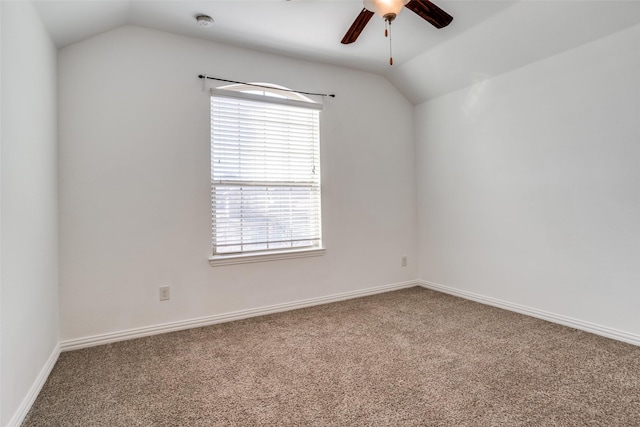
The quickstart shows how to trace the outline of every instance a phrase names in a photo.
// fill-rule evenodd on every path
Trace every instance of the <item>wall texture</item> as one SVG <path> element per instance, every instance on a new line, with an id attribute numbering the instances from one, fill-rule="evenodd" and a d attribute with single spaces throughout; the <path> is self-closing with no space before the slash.
<path id="1" fill-rule="evenodd" d="M 45 31 L 35 10 L 30 2 L 1 2 L 2 32 L 2 70 L 1 193 L 2 200 L 1 223 L 1 373 L 1 426 L 16 422 L 24 415 L 57 355 L 58 341 L 58 247 L 56 139 L 56 50 Z"/>
<path id="2" fill-rule="evenodd" d="M 640 333 L 640 179 L 640 25 L 616 34 L 417 106 L 415 113 L 419 212 L 419 276 L 425 281 L 630 333 Z"/>
<path id="3" fill-rule="evenodd" d="M 67 47 L 59 51 L 60 205 L 60 300 L 62 341 L 343 293 L 413 280 L 417 277 L 415 180 L 412 106 L 384 78 L 371 74 L 295 60 L 136 27 L 126 26 Z M 335 92 L 336 99 L 326 99 L 322 117 L 323 229 L 326 255 L 317 257 L 210 268 L 210 229 L 209 97 L 197 75 L 203 73 L 233 80 L 274 83 L 300 90 Z M 171 301 L 158 301 L 158 286 L 171 285 Z M 401 267 L 400 256 L 409 256 L 409 266 Z"/>

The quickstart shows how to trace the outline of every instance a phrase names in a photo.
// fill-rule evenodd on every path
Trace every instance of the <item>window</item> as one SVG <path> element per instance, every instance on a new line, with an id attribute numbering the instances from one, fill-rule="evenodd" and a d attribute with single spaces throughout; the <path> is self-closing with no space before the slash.
<path id="1" fill-rule="evenodd" d="M 245 85 L 236 85 L 220 89 L 211 89 L 211 164 L 213 265 L 247 261 L 247 257 L 256 258 L 249 261 L 298 256 L 320 255 L 321 246 L 320 170 L 319 147 L 319 121 L 320 105 L 298 94 L 277 88 L 266 89 Z"/>

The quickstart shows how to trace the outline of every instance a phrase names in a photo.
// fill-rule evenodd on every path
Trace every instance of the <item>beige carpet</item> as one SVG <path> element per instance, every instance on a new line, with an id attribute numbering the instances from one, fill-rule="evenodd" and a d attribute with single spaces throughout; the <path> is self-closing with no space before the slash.
<path id="1" fill-rule="evenodd" d="M 63 353 L 23 425 L 28 426 L 508 426 L 640 426 L 640 348 L 510 312 L 420 288 L 404 290 L 278 314 Z"/>

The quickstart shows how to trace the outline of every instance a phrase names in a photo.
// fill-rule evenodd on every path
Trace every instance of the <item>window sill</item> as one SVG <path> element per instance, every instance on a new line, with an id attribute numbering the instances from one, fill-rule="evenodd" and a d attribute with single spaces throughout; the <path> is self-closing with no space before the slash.
<path id="1" fill-rule="evenodd" d="M 325 248 L 315 248 L 313 249 L 307 249 L 287 251 L 269 252 L 265 252 L 253 254 L 225 255 L 218 255 L 209 258 L 209 264 L 213 267 L 228 265 L 242 264 L 287 259 L 321 256 L 325 253 Z"/>

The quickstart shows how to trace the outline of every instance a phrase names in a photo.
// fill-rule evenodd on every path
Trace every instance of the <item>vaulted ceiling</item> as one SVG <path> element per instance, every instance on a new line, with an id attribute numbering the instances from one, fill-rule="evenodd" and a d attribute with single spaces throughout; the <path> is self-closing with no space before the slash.
<path id="1" fill-rule="evenodd" d="M 389 40 L 384 37 L 384 23 L 381 17 L 374 16 L 356 42 L 349 45 L 341 45 L 340 40 L 362 8 L 360 0 L 212 0 L 206 1 L 132 0 L 42 0 L 34 2 L 57 47 L 63 47 L 105 31 L 129 24 L 305 59 L 368 71 L 384 75 L 413 103 L 418 103 L 550 56 L 613 33 L 640 22 L 640 0 L 433 0 L 436 4 L 453 16 L 454 20 L 449 26 L 438 30 L 409 10 L 404 8 L 392 25 L 393 66 L 388 65 Z M 194 17 L 200 13 L 214 17 L 214 25 L 205 29 L 197 25 Z"/>

